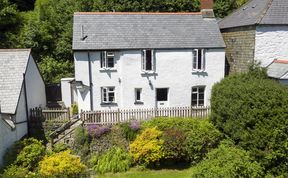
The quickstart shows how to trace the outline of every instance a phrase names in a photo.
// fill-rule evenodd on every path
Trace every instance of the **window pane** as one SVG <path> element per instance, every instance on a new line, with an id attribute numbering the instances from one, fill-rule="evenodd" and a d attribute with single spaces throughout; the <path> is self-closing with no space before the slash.
<path id="1" fill-rule="evenodd" d="M 107 60 L 107 67 L 112 68 L 114 67 L 114 58 L 112 57 L 108 57 Z"/>
<path id="2" fill-rule="evenodd" d="M 199 100 L 198 102 L 198 106 L 204 106 L 204 100 Z"/>
<path id="3" fill-rule="evenodd" d="M 198 69 L 201 69 L 202 63 L 202 54 L 201 50 L 198 50 L 198 62 L 197 60 L 198 64 Z"/>
<path id="4" fill-rule="evenodd" d="M 136 89 L 136 101 L 140 101 L 141 99 L 141 89 Z"/>
<path id="5" fill-rule="evenodd" d="M 193 50 L 193 69 L 197 69 L 197 51 L 195 50 Z"/>
<path id="6" fill-rule="evenodd" d="M 146 50 L 146 62 L 145 60 L 146 64 L 146 69 L 144 70 L 152 70 L 152 54 L 151 50 Z"/>
<path id="7" fill-rule="evenodd" d="M 168 101 L 168 88 L 161 88 L 163 89 L 158 89 L 156 90 L 156 94 L 157 96 L 156 97 L 157 101 Z"/>
<path id="8" fill-rule="evenodd" d="M 113 102 L 115 97 L 114 98 L 114 93 L 109 93 L 108 96 L 109 94 L 108 98 L 109 96 L 109 102 Z"/>

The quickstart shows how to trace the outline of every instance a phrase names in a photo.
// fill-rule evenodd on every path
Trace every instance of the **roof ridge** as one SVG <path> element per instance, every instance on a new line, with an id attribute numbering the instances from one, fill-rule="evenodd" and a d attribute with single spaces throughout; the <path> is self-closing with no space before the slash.
<path id="1" fill-rule="evenodd" d="M 273 1 L 274 0 L 269 0 L 269 2 L 268 2 L 266 7 L 264 8 L 263 13 L 264 14 L 260 15 L 259 20 L 256 21 L 256 24 L 260 24 L 263 19 L 265 16 L 267 12 L 270 8 Z"/>
<path id="2" fill-rule="evenodd" d="M 0 52 L 7 52 L 16 51 L 14 52 L 19 51 L 27 51 L 31 52 L 31 48 L 22 48 L 16 49 L 18 48 L 13 49 L 9 48 L 10 49 L 0 49 Z"/>
<path id="3" fill-rule="evenodd" d="M 95 15 L 99 14 L 99 15 L 101 14 L 106 15 L 110 14 L 108 15 L 201 15 L 201 12 L 74 12 L 74 15 Z"/>

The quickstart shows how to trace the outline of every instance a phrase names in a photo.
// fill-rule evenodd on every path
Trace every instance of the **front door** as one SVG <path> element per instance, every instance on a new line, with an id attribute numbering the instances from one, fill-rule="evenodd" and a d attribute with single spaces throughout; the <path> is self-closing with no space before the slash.
<path id="1" fill-rule="evenodd" d="M 168 88 L 157 88 L 156 91 L 156 106 L 159 107 L 167 107 L 169 106 L 168 97 Z"/>

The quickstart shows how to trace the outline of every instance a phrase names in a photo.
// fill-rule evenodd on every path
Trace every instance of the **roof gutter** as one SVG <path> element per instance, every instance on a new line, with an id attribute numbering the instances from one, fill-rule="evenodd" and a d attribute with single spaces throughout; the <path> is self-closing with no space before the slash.
<path id="1" fill-rule="evenodd" d="M 29 112 L 28 106 L 27 93 L 26 86 L 25 73 L 23 73 L 23 83 L 24 93 L 25 103 L 26 117 L 26 122 L 28 123 L 27 125 L 28 129 L 27 127 L 28 132 L 28 136 L 30 136 L 29 125 L 29 122 L 27 122 L 29 120 L 29 116 L 28 112 Z"/>

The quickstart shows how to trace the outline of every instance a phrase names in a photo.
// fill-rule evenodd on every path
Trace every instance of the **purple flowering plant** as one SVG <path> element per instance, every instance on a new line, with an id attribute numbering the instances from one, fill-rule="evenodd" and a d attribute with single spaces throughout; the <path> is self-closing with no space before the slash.
<path id="1" fill-rule="evenodd" d="M 107 126 L 103 126 L 95 124 L 91 124 L 87 126 L 87 130 L 90 136 L 94 138 L 99 138 L 103 135 L 107 133 L 111 130 L 111 128 Z"/>
<path id="2" fill-rule="evenodd" d="M 140 122 L 136 120 L 133 120 L 131 121 L 129 126 L 131 130 L 136 131 L 138 131 L 140 128 Z"/>

